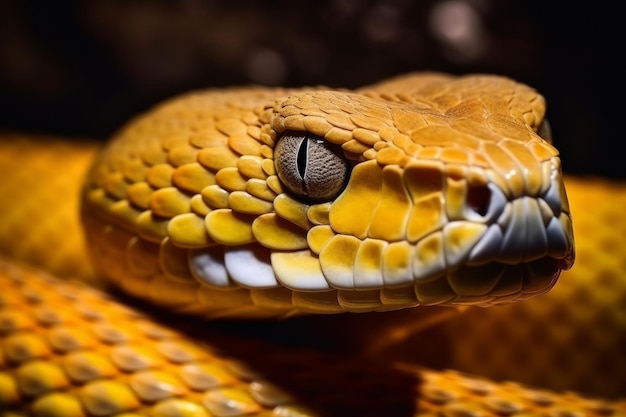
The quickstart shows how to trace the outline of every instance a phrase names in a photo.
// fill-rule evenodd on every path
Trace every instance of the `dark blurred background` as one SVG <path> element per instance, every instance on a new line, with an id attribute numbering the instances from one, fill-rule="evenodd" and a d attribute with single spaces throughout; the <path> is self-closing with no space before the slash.
<path id="1" fill-rule="evenodd" d="M 417 70 L 437 70 L 455 73 L 486 72 L 508 75 L 535 87 L 547 97 L 555 141 L 562 152 L 564 169 L 571 173 L 626 177 L 626 170 L 618 144 L 623 118 L 621 100 L 620 36 L 624 24 L 616 6 L 605 1 L 556 2 L 536 0 L 441 0 L 211 1 L 194 0 L 160 1 L 136 0 L 51 1 L 3 0 L 0 5 L 0 129 L 105 139 L 132 115 L 169 96 L 194 88 L 256 83 L 289 86 L 325 84 L 329 86 L 356 87 L 402 72 Z"/>

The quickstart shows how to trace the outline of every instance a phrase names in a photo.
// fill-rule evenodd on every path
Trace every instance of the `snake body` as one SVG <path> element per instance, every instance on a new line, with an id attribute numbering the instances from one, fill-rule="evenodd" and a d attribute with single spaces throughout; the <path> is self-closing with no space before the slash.
<path id="1" fill-rule="evenodd" d="M 357 90 L 245 88 L 196 92 L 168 101 L 126 125 L 97 157 L 84 182 L 81 213 L 94 268 L 116 288 L 159 307 L 145 312 L 129 309 L 96 290 L 57 281 L 36 270 L 6 262 L 2 266 L 3 283 L 1 341 L 4 354 L 0 376 L 0 405 L 17 415 L 54 416 L 131 415 L 171 416 L 302 415 L 363 415 L 403 415 L 464 412 L 481 414 L 554 413 L 583 410 L 591 414 L 620 414 L 626 405 L 553 394 L 514 385 L 498 385 L 453 372 L 441 373 L 406 364 L 362 369 L 363 360 L 316 353 L 246 338 L 234 339 L 201 325 L 189 331 L 186 325 L 161 317 L 164 309 L 206 317 L 282 317 L 299 313 L 365 312 L 437 305 L 492 305 L 521 300 L 548 291 L 574 260 L 572 225 L 557 152 L 550 144 L 543 97 L 529 87 L 498 76 L 452 77 L 440 74 L 411 74 Z M 80 248 L 74 254 L 81 275 L 94 276 Z M 328 371 L 340 382 L 328 392 Z M 380 398 L 367 399 L 374 386 Z M 2 252 L 16 253 L 17 243 Z"/>

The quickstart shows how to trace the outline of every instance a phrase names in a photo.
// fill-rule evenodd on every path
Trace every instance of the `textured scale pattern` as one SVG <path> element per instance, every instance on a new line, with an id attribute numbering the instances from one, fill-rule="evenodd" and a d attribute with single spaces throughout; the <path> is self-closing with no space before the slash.
<path id="1" fill-rule="evenodd" d="M 0 298 L 0 410 L 11 410 L 6 416 L 62 417 L 121 416 L 191 417 L 286 416 L 290 417 L 359 415 L 364 416 L 394 415 L 495 416 L 561 415 L 626 416 L 626 400 L 612 402 L 579 396 L 572 393 L 559 394 L 514 383 L 501 384 L 452 371 L 438 372 L 407 364 L 382 365 L 370 359 L 365 367 L 361 357 L 347 358 L 247 340 L 232 341 L 211 331 L 203 331 L 203 342 L 154 322 L 148 313 L 122 305 L 108 295 L 82 285 L 61 281 L 37 270 L 0 260 L 0 280 L 2 287 Z M 245 360 L 239 354 L 249 352 Z"/>
<path id="2" fill-rule="evenodd" d="M 626 236 L 626 225 L 620 209 L 626 202 L 626 184 L 599 179 L 586 180 L 568 177 L 566 183 L 575 220 L 574 225 L 578 238 L 576 266 L 565 273 L 558 285 L 549 293 L 535 299 L 500 307 L 468 310 L 436 328 L 436 334 L 428 333 L 428 344 L 439 347 L 433 362 L 497 380 L 514 380 L 557 390 L 574 390 L 600 396 L 618 398 L 626 393 L 626 362 L 623 355 L 624 341 L 623 287 L 622 272 L 623 252 L 621 243 Z M 76 205 L 77 185 L 73 179 L 82 177 L 96 146 L 71 144 L 68 140 L 10 134 L 4 134 L 0 143 L 0 176 L 8 180 L 0 182 L 0 195 L 12 195 L 12 204 L 0 204 L 0 218 L 11 220 L 0 222 L 0 249 L 4 257 L 24 259 L 65 278 L 90 277 L 86 249 L 80 236 Z M 426 360 L 426 354 L 416 347 L 423 346 L 424 334 L 419 334 L 395 347 L 404 353 L 395 355 L 407 360 Z M 33 225 L 32 218 L 48 222 L 45 232 Z M 64 154 L 66 170 L 57 170 L 55 160 Z M 46 178 L 48 187 L 43 187 L 39 178 Z M 12 233 L 17 230 L 21 239 L 16 241 Z M 73 334 L 85 334 L 80 330 L 72 330 Z M 8 284 L 0 281 L 2 290 Z"/>
<path id="3" fill-rule="evenodd" d="M 68 139 L 3 132 L 0 136 L 0 179 L 1 189 L 0 254 L 31 263 L 65 276 L 91 277 L 93 273 L 90 263 L 84 261 L 88 256 L 77 204 L 73 201 L 80 192 L 87 168 L 92 162 L 99 148 L 94 142 L 75 140 L 68 143 Z M 41 186 L 41 178 L 46 178 L 45 187 Z M 59 230 L 64 230 L 64 237 L 60 239 Z M 11 205 L 14 198 L 17 204 Z"/>
<path id="4" fill-rule="evenodd" d="M 9 259 L 0 261 L 0 416 L 174 416 L 267 415 L 286 416 L 329 415 L 440 415 L 449 416 L 556 415 L 626 416 L 625 392 L 623 378 L 623 307 L 621 233 L 624 218 L 614 203 L 623 200 L 625 185 L 569 178 L 567 182 L 578 239 L 578 264 L 561 279 L 555 290 L 544 296 L 503 307 L 464 310 L 462 314 L 448 314 L 451 326 L 437 326 L 436 338 L 430 332 L 407 339 L 407 333 L 429 326 L 404 325 L 424 319 L 410 313 L 430 310 L 424 307 L 379 315 L 393 321 L 405 313 L 410 318 L 389 333 L 381 333 L 372 323 L 362 324 L 361 333 L 372 333 L 371 339 L 357 340 L 358 349 L 327 354 L 269 339 L 258 340 L 245 333 L 220 332 L 204 322 L 169 314 L 164 307 L 148 308 L 127 297 L 119 298 L 77 284 L 61 283 L 43 272 L 13 263 L 13 259 L 27 260 L 67 279 L 94 280 L 79 227 L 75 194 L 95 146 L 75 147 L 62 140 L 8 134 L 0 139 L 0 197 L 0 255 Z M 116 226 L 103 228 L 114 239 L 102 248 L 131 259 L 139 272 L 151 269 L 155 245 L 129 236 Z M 376 342 L 368 355 L 368 343 L 373 341 L 411 351 L 411 361 L 419 363 L 426 349 L 437 349 L 445 366 L 492 377 L 494 381 L 450 371 L 436 371 L 400 362 L 386 352 L 377 355 Z M 294 225 L 303 219 L 315 224 L 328 223 L 328 203 L 304 208 L 296 199 L 274 198 L 274 207 L 283 203 L 281 215 Z M 165 294 L 185 305 L 198 295 L 162 285 L 154 276 L 136 288 L 156 295 Z M 173 170 L 157 146 L 153 181 Z M 187 252 L 167 246 L 161 253 L 169 254 L 173 272 L 179 266 L 174 255 Z M 106 184 L 114 191 L 133 185 L 116 177 Z M 335 330 L 332 338 L 314 334 L 310 337 L 334 344 L 345 331 Z M 155 187 L 151 184 L 137 186 L 137 193 L 153 193 Z M 586 397 L 565 390 L 574 389 L 614 400 Z M 402 84 L 389 98 L 402 103 Z M 215 200 L 228 203 L 229 195 L 216 193 Z M 181 119 L 169 119 L 172 134 Z M 182 106 L 176 110 L 182 115 L 195 114 Z M 245 186 L 264 190 L 256 181 Z M 146 168 L 143 162 L 134 168 L 138 172 Z M 522 380 L 530 386 L 502 380 Z M 125 244 L 135 252 L 119 251 Z M 561 330 L 552 334 L 551 322 Z M 131 163 L 124 175 L 134 172 Z M 117 261 L 106 266 L 121 268 Z M 261 97 L 268 91 L 255 90 Z M 551 362 L 545 358 L 565 358 Z M 298 227 L 310 227 L 304 221 Z"/>
<path id="5" fill-rule="evenodd" d="M 521 300 L 545 292 L 553 286 L 561 270 L 570 268 L 574 258 L 571 221 L 557 151 L 538 135 L 545 111 L 543 97 L 526 86 L 496 76 L 453 78 L 436 74 L 406 76 L 353 92 L 318 89 L 236 89 L 195 92 L 169 101 L 130 122 L 117 134 L 87 178 L 82 215 L 98 269 L 125 291 L 170 308 L 207 317 L 282 316 L 302 312 L 334 313 L 392 310 L 409 306 L 443 304 L 496 304 Z M 285 191 L 275 171 L 274 146 L 284 132 L 313 134 L 339 147 L 354 166 L 347 186 L 332 202 L 308 203 Z"/>

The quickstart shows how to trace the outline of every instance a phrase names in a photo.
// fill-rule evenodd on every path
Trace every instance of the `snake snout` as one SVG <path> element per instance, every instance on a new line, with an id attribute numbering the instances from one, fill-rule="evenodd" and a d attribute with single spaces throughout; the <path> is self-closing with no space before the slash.
<path id="1" fill-rule="evenodd" d="M 418 297 L 423 304 L 438 303 L 488 305 L 519 300 L 546 292 L 554 285 L 561 271 L 571 267 L 574 259 L 574 245 L 571 218 L 558 158 L 544 162 L 539 186 L 529 181 L 525 186 L 516 188 L 506 181 L 501 181 L 494 172 L 484 172 L 473 180 L 455 175 L 444 175 L 442 193 L 445 216 L 442 225 L 417 241 L 412 265 L 413 279 Z"/>
<path id="2" fill-rule="evenodd" d="M 558 260 L 562 269 L 569 269 L 573 263 L 574 251 L 572 226 L 567 199 L 558 165 L 550 164 L 551 168 L 542 188 L 535 195 L 526 192 L 516 196 L 508 196 L 494 183 L 489 183 L 490 197 L 489 209 L 485 211 L 484 206 L 478 205 L 477 213 L 485 212 L 483 216 L 488 227 L 483 236 L 469 253 L 468 264 L 478 265 L 493 261 L 511 265 L 527 263 L 546 257 Z M 476 206 L 469 197 L 467 205 Z"/>

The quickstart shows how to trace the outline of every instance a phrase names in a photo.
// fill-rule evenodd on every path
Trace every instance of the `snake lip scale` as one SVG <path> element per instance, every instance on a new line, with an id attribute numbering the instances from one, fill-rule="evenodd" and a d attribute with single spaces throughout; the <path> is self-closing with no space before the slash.
<path id="1" fill-rule="evenodd" d="M 490 305 L 521 300 L 550 290 L 562 270 L 570 268 L 574 259 L 571 218 L 561 176 L 561 163 L 546 131 L 544 98 L 531 88 L 503 77 L 484 75 L 457 77 L 431 73 L 405 75 L 354 91 L 307 88 L 299 89 L 239 88 L 193 92 L 160 105 L 138 117 L 118 132 L 91 170 L 85 185 L 82 213 L 95 264 L 113 284 L 134 295 L 176 310 L 208 317 L 263 317 L 305 313 L 381 311 L 420 305 Z"/>

